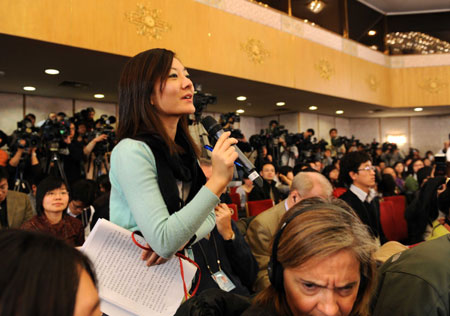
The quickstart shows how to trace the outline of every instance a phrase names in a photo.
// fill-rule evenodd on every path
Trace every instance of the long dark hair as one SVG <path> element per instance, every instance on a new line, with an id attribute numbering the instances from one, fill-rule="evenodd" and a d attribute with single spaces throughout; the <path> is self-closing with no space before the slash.
<path id="1" fill-rule="evenodd" d="M 44 213 L 43 204 L 43 200 L 47 192 L 60 188 L 64 185 L 64 187 L 66 186 L 64 182 L 61 178 L 58 178 L 53 176 L 49 176 L 40 182 L 37 188 L 36 193 L 36 212 L 38 216 L 42 216 Z"/>
<path id="2" fill-rule="evenodd" d="M 126 64 L 123 70 L 119 83 L 119 119 L 117 131 L 117 136 L 119 140 L 126 138 L 135 138 L 140 134 L 155 134 L 162 138 L 164 142 L 168 147 L 171 154 L 182 151 L 168 135 L 160 119 L 155 106 L 151 104 L 151 97 L 158 81 L 160 82 L 159 89 L 162 92 L 170 71 L 175 53 L 165 49 L 157 48 L 142 52 L 130 59 Z M 188 116 L 184 114 L 177 125 L 186 136 L 191 146 L 198 156 L 198 150 L 188 131 Z"/>
<path id="3" fill-rule="evenodd" d="M 12 315 L 23 316 L 50 316 L 73 315 L 81 272 L 85 270 L 96 286 L 96 278 L 89 259 L 79 251 L 72 247 L 62 240 L 42 233 L 11 229 L 0 231 L 0 252 L 4 254 L 0 263 L 0 316 L 8 316 Z"/>

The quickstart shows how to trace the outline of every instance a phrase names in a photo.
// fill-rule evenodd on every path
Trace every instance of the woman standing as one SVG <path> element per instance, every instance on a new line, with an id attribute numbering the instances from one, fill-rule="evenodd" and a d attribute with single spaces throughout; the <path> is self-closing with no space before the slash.
<path id="1" fill-rule="evenodd" d="M 37 231 L 47 233 L 64 240 L 70 245 L 75 246 L 81 246 L 84 242 L 84 232 L 81 221 L 73 217 L 66 214 L 66 210 L 69 202 L 69 193 L 62 179 L 51 177 L 47 177 L 38 185 L 36 193 L 36 209 L 37 215 L 32 218 L 21 226 L 21 229 Z"/>
<path id="2" fill-rule="evenodd" d="M 196 112 L 193 102 L 194 88 L 187 71 L 171 50 L 153 49 L 141 53 L 132 58 L 125 66 L 119 84 L 119 121 L 117 135 L 120 141 L 112 151 L 110 177 L 111 182 L 110 217 L 111 221 L 132 231 L 140 230 L 153 251 L 144 252 L 143 256 L 148 265 L 161 263 L 180 249 L 206 236 L 215 226 L 214 208 L 219 201 L 219 197 L 232 177 L 234 160 L 238 157 L 232 145 L 238 142 L 227 132 L 220 137 L 212 153 L 212 176 L 207 182 L 199 166 L 197 158 L 198 151 L 188 131 L 187 116 Z"/>

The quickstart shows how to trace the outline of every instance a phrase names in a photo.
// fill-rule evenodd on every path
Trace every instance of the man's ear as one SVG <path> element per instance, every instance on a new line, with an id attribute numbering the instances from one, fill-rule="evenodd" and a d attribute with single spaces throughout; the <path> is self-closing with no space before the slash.
<path id="1" fill-rule="evenodd" d="M 296 190 L 294 190 L 290 192 L 290 197 L 293 203 L 296 204 L 300 202 L 301 201 L 301 197 L 298 191 Z"/>
<path id="2" fill-rule="evenodd" d="M 349 175 L 352 180 L 355 180 L 357 176 L 357 173 L 352 171 L 351 172 L 350 170 Z"/>

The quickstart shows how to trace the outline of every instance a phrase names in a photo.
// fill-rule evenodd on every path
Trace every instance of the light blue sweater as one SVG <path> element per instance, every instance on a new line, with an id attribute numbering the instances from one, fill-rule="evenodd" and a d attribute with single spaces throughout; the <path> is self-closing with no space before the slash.
<path id="1" fill-rule="evenodd" d="M 111 185 L 110 208 L 110 221 L 131 231 L 140 230 L 143 234 L 145 239 L 158 255 L 168 259 L 196 234 L 198 240 L 202 239 L 214 228 L 215 222 L 214 208 L 219 201 L 218 197 L 207 188 L 203 186 L 193 199 L 180 210 L 170 215 L 161 194 L 158 184 L 155 158 L 150 148 L 143 142 L 130 139 L 124 139 L 117 144 L 112 152 L 111 159 L 110 179 Z"/>

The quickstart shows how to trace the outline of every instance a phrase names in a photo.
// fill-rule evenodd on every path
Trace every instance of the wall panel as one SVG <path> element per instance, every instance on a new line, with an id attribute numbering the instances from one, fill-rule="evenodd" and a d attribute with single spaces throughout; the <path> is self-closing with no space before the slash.
<path id="1" fill-rule="evenodd" d="M 0 93 L 0 129 L 9 136 L 17 127 L 17 122 L 23 119 L 24 110 L 23 109 L 23 95 L 12 94 Z"/>

